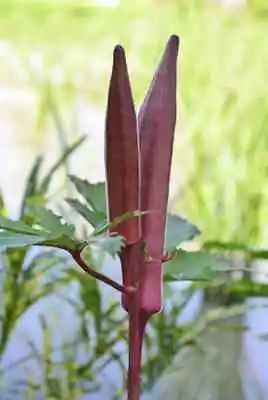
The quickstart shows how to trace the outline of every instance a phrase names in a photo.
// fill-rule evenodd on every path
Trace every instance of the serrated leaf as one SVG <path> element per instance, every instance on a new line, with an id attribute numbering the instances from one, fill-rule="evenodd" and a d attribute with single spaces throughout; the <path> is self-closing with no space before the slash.
<path id="1" fill-rule="evenodd" d="M 92 184 L 86 180 L 84 180 L 72 175 L 69 176 L 71 181 L 75 186 L 76 190 L 79 192 L 94 211 L 103 212 L 106 216 L 106 199 L 105 184 L 104 182 L 100 182 Z"/>
<path id="2" fill-rule="evenodd" d="M 204 281 L 210 281 L 214 279 L 219 272 L 226 272 L 225 267 L 212 256 L 208 253 L 200 252 L 201 251 L 193 252 L 188 252 L 180 249 L 176 251 L 172 260 L 164 264 L 164 268 L 165 280 L 170 281 L 177 281 L 188 280 L 193 281 L 197 280 Z"/>
<path id="3" fill-rule="evenodd" d="M 45 241 L 46 237 L 39 236 L 35 235 L 23 234 L 11 232 L 0 232 L 0 251 L 3 251 L 8 248 L 13 248 L 26 246 L 41 243 Z"/>
<path id="4" fill-rule="evenodd" d="M 88 206 L 76 199 L 67 198 L 65 200 L 70 207 L 71 207 L 95 228 L 99 225 L 104 222 L 106 217 L 105 213 L 91 210 Z"/>
<path id="5" fill-rule="evenodd" d="M 0 215 L 0 230 L 2 241 L 0 245 L 2 251 L 8 247 L 18 247 L 33 244 L 40 244 L 40 245 L 57 247 L 71 250 L 82 249 L 87 244 L 75 238 L 74 226 L 61 222 L 61 217 L 46 209 L 35 205 L 32 209 L 32 214 L 26 216 L 34 220 L 34 223 L 40 227 L 36 228 L 33 228 L 19 221 L 14 221 Z"/>
<path id="6" fill-rule="evenodd" d="M 176 215 L 168 214 L 167 217 L 166 229 L 165 240 L 165 248 L 167 252 L 175 250 L 180 243 L 191 240 L 196 236 L 200 234 L 200 232 L 198 228 L 186 220 L 181 217 Z"/>
<path id="7" fill-rule="evenodd" d="M 121 236 L 110 236 L 100 235 L 98 236 L 93 236 L 89 239 L 88 244 L 95 245 L 105 252 L 107 252 L 114 257 L 115 256 L 119 253 L 124 245 L 125 245 L 124 240 Z"/>
<path id="8" fill-rule="evenodd" d="M 17 233 L 20 233 L 34 235 L 40 235 L 40 230 L 35 229 L 19 221 L 12 220 L 3 216 L 0 216 L 0 229 L 1 229 Z"/>
<path id="9" fill-rule="evenodd" d="M 61 216 L 57 215 L 52 211 L 47 209 L 36 205 L 31 208 L 31 212 L 30 216 L 34 217 L 34 223 L 42 228 L 40 229 L 46 233 L 46 240 L 42 244 L 45 246 L 49 246 L 56 247 L 68 250 L 76 250 L 79 248 L 81 251 L 87 244 L 76 238 L 75 233 L 75 228 L 74 226 L 63 221 Z"/>
<path id="10" fill-rule="evenodd" d="M 53 211 L 36 205 L 32 207 L 32 213 L 35 218 L 35 222 L 47 231 L 53 234 L 53 237 L 65 236 L 71 239 L 76 240 L 75 234 L 75 230 L 74 226 L 66 223 L 62 222 L 62 217 L 57 215 Z"/>
<path id="11" fill-rule="evenodd" d="M 50 169 L 43 179 L 43 180 L 40 186 L 40 192 L 42 193 L 46 193 L 48 189 L 49 185 L 54 174 L 65 162 L 72 153 L 86 140 L 87 136 L 83 135 L 83 136 L 79 137 L 75 142 L 68 147 L 67 147 L 65 151 L 59 159 Z"/>

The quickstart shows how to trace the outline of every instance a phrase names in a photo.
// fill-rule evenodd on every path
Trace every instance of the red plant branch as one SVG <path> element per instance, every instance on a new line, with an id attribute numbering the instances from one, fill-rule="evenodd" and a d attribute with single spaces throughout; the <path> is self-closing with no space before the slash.
<path id="1" fill-rule="evenodd" d="M 88 266 L 84 261 L 81 255 L 81 252 L 77 251 L 72 251 L 74 252 L 70 252 L 73 258 L 80 267 L 89 275 L 100 281 L 105 283 L 110 286 L 119 291 L 122 293 L 128 293 L 128 289 L 118 283 L 105 275 Z"/>

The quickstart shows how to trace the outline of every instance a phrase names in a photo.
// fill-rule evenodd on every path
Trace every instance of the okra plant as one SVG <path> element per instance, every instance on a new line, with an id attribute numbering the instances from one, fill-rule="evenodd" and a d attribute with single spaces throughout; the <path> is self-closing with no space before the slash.
<path id="1" fill-rule="evenodd" d="M 167 214 L 170 173 L 176 116 L 176 76 L 179 41 L 178 36 L 171 36 L 143 103 L 137 116 L 133 100 L 124 49 L 120 46 L 114 47 L 113 64 L 108 95 L 105 135 L 106 141 L 105 148 L 106 182 L 92 183 L 74 176 L 69 177 L 79 194 L 79 198 L 69 198 L 65 201 L 83 218 L 88 229 L 81 235 L 76 228 L 50 209 L 45 208 L 36 200 L 37 196 L 27 203 L 27 209 L 22 220 L 16 221 L 3 216 L 0 217 L 0 247 L 2 251 L 11 248 L 30 245 L 51 247 L 65 250 L 88 275 L 111 286 L 122 294 L 122 305 L 128 315 L 129 325 L 129 363 L 126 390 L 128 400 L 136 400 L 140 399 L 141 360 L 143 337 L 147 322 L 155 314 L 161 312 L 163 300 L 163 280 L 210 280 L 217 271 L 217 265 L 209 254 L 198 252 L 187 252 L 180 248 L 181 243 L 192 239 L 200 233 L 197 228 L 179 216 Z M 122 283 L 117 282 L 87 263 L 83 254 L 96 246 L 120 259 L 122 274 Z"/>

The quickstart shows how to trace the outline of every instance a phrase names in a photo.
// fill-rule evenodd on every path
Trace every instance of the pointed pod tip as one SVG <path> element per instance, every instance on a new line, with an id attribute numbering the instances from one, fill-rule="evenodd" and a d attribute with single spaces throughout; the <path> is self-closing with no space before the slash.
<path id="1" fill-rule="evenodd" d="M 180 41 L 179 36 L 172 34 L 174 35 L 171 35 L 168 41 L 167 46 L 167 47 L 171 49 L 177 53 L 179 48 L 179 45 Z"/>
<path id="2" fill-rule="evenodd" d="M 124 48 L 120 45 L 116 45 L 114 48 L 113 55 L 113 71 L 124 70 L 127 68 L 126 63 L 126 59 L 125 52 Z"/>
<path id="3" fill-rule="evenodd" d="M 177 45 L 179 45 L 179 40 L 180 40 L 178 35 L 172 34 L 170 37 L 169 41 Z"/>
<path id="4" fill-rule="evenodd" d="M 113 53 L 114 59 L 120 59 L 121 57 L 125 58 L 125 52 L 124 48 L 120 45 L 116 45 L 114 48 L 114 52 Z"/>
<path id="5" fill-rule="evenodd" d="M 162 70 L 163 72 L 167 67 L 167 70 L 173 69 L 176 65 L 179 49 L 179 36 L 175 35 L 171 35 L 166 45 L 163 56 L 162 60 L 158 68 L 158 71 Z"/>

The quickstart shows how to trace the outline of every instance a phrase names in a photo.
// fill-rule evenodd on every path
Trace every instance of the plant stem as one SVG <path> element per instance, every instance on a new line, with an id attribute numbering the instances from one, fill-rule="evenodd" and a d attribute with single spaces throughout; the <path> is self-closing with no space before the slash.
<path id="1" fill-rule="evenodd" d="M 135 305 L 135 301 L 138 297 L 138 290 L 137 292 L 132 294 L 133 298 L 130 302 L 129 319 L 129 356 L 128 379 L 127 384 L 128 400 L 140 400 L 140 376 L 141 372 L 142 350 L 143 337 L 146 323 L 147 319 L 140 311 Z"/>
<path id="2" fill-rule="evenodd" d="M 128 293 L 128 289 L 123 286 L 105 275 L 88 266 L 84 261 L 81 256 L 81 253 L 78 251 L 73 251 L 75 252 L 70 252 L 73 258 L 80 267 L 89 275 L 100 281 L 105 283 L 110 286 L 122 293 Z"/>
<path id="3" fill-rule="evenodd" d="M 135 305 L 135 298 L 137 298 L 137 292 L 129 296 L 130 304 L 129 315 L 129 338 L 128 342 L 129 346 L 129 355 L 128 378 L 127 384 L 128 396 L 128 400 L 139 400 L 140 396 L 140 381 L 141 347 L 142 347 L 141 342 L 139 324 L 140 314 L 138 309 Z"/>
<path id="4" fill-rule="evenodd" d="M 143 336 L 148 317 L 140 308 L 140 280 L 143 263 L 143 255 L 140 243 L 133 244 L 124 250 L 129 252 L 125 256 L 125 263 L 124 267 L 129 269 L 128 271 L 130 282 L 130 286 L 136 290 L 128 293 L 127 303 L 127 307 L 129 323 L 129 338 L 128 342 L 129 348 L 129 360 L 127 386 L 128 400 L 140 400 L 140 383 L 142 350 Z"/>

